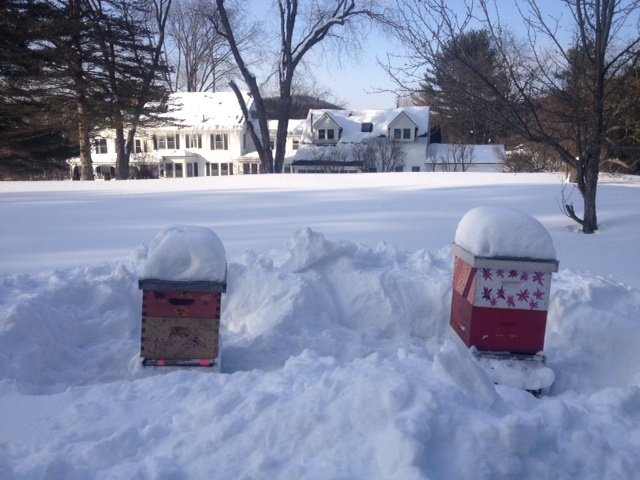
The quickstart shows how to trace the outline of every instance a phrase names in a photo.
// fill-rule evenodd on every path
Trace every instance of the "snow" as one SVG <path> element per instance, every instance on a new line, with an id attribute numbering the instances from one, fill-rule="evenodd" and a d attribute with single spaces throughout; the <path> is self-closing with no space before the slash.
<path id="1" fill-rule="evenodd" d="M 555 260 L 556 253 L 552 238 L 543 225 L 530 215 L 512 208 L 495 206 L 489 207 L 476 207 L 465 214 L 458 225 L 455 235 L 455 243 L 475 256 L 524 258 L 544 260 Z"/>
<path id="2" fill-rule="evenodd" d="M 568 479 L 637 478 L 640 467 L 640 344 L 639 220 L 640 180 L 635 177 L 604 177 L 599 189 L 599 233 L 585 237 L 556 206 L 563 187 L 557 175 L 400 173 L 360 175 L 268 175 L 116 182 L 0 183 L 0 383 L 0 479 L 211 478 L 330 479 L 549 478 Z M 520 389 L 497 384 L 461 346 L 449 339 L 448 323 L 453 267 L 450 245 L 465 214 L 478 206 L 499 207 L 506 203 L 540 222 L 551 235 L 561 270 L 553 275 L 544 353 L 556 382 L 538 398 Z M 222 295 L 222 374 L 206 368 L 144 368 L 139 361 L 141 298 L 138 282 L 151 259 L 153 238 L 169 226 L 207 227 L 221 239 L 228 260 L 227 292 Z"/>
<path id="3" fill-rule="evenodd" d="M 217 235 L 211 230 L 205 227 L 186 225 L 176 225 L 163 228 L 153 239 L 149 246 L 148 257 L 142 272 L 143 279 L 156 279 L 172 281 L 200 281 L 221 282 L 225 281 L 226 267 L 226 254 L 222 243 Z"/>
<path id="4" fill-rule="evenodd" d="M 201 92 L 175 93 L 170 96 L 168 103 L 169 110 L 161 116 L 184 128 L 191 130 L 242 129 L 244 118 L 235 93 L 230 92 Z M 247 92 L 243 92 L 244 100 L 249 107 L 252 101 Z M 176 126 L 158 127 L 157 130 L 173 130 Z"/>

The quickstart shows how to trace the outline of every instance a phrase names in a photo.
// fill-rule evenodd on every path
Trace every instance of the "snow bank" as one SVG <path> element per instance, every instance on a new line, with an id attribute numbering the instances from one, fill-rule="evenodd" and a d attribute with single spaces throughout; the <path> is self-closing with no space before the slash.
<path id="1" fill-rule="evenodd" d="M 544 260 L 555 260 L 556 253 L 551 236 L 541 223 L 532 217 L 517 210 L 505 207 L 477 207 L 466 213 L 459 223 L 455 235 L 455 243 L 476 256 L 526 258 Z"/>
<path id="2" fill-rule="evenodd" d="M 604 220 L 597 236 L 577 236 L 555 205 L 556 178 L 546 177 L 544 189 L 532 175 L 402 174 L 361 175 L 237 176 L 167 182 L 8 182 L 2 185 L 2 267 L 14 271 L 0 276 L 0 478 L 21 480 L 170 479 L 339 479 L 396 480 L 467 478 L 637 479 L 640 468 L 640 296 L 636 268 L 638 182 L 599 191 Z M 454 258 L 447 246 L 469 205 L 502 204 L 506 200 L 546 221 L 564 266 L 553 278 L 544 351 L 556 379 L 546 395 L 536 398 L 522 390 L 492 383 L 465 352 L 447 340 Z M 196 223 L 211 217 L 228 255 L 228 292 L 222 295 L 222 374 L 207 369 L 138 369 L 142 294 L 136 285 L 151 257 L 144 245 L 164 223 Z M 211 210 L 211 201 L 235 207 Z M 123 214 L 104 223 L 105 214 L 115 211 Z"/>
<path id="3" fill-rule="evenodd" d="M 228 292 L 222 297 L 222 375 L 206 369 L 132 368 L 139 356 L 141 294 L 135 282 L 149 261 L 144 246 L 110 265 L 28 275 L 0 276 L 0 407 L 0 477 L 13 479 L 202 478 L 235 479 L 335 478 L 371 480 L 449 478 L 633 478 L 640 469 L 640 358 L 637 313 L 640 308 L 640 292 L 600 277 L 561 271 L 554 287 L 545 352 L 557 378 L 548 395 L 537 399 L 524 391 L 495 384 L 464 350 L 447 340 L 453 258 L 447 246 L 435 252 L 406 252 L 383 242 L 373 249 L 353 242 L 329 239 L 308 227 L 294 231 L 289 244 L 265 252 L 246 251 L 230 259 Z"/>
<path id="4" fill-rule="evenodd" d="M 150 244 L 148 258 L 142 274 L 144 279 L 157 279 L 173 281 L 206 281 L 219 282 L 225 280 L 226 268 L 227 261 L 224 247 L 218 236 L 210 229 L 203 227 L 183 225 L 165 227 L 154 237 Z"/>

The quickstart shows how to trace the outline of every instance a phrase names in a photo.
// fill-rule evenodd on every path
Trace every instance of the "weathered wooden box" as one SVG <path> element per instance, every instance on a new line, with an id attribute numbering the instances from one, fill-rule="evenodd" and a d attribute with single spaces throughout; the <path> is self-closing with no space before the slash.
<path id="1" fill-rule="evenodd" d="M 558 262 L 554 260 L 537 260 L 533 259 L 475 256 L 455 243 L 452 247 L 455 257 L 450 327 L 467 347 L 475 347 L 479 350 L 534 354 L 543 350 L 552 273 L 558 271 Z"/>
<path id="2" fill-rule="evenodd" d="M 212 366 L 219 366 L 219 333 L 221 306 L 221 296 L 226 290 L 226 280 L 222 282 L 141 280 L 138 287 L 143 291 L 142 310 L 141 353 L 144 365 L 169 366 L 187 365 Z"/>

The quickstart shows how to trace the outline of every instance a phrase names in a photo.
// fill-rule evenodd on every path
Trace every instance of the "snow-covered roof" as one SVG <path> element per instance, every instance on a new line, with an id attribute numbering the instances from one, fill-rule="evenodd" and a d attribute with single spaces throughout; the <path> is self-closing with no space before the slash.
<path id="1" fill-rule="evenodd" d="M 288 127 L 287 131 L 289 136 L 301 136 L 303 131 L 306 120 L 304 119 L 290 119 L 288 123 Z M 268 127 L 270 132 L 275 132 L 277 131 L 279 120 L 268 120 Z"/>
<path id="2" fill-rule="evenodd" d="M 314 138 L 312 128 L 324 115 L 328 115 L 342 130 L 338 143 L 356 143 L 364 141 L 368 138 L 375 138 L 383 135 L 387 137 L 389 127 L 393 122 L 404 114 L 415 124 L 418 129 L 417 136 L 428 134 L 429 130 L 429 106 L 410 106 L 383 110 L 361 110 L 311 109 L 304 123 L 302 138 L 302 143 L 311 143 Z M 363 132 L 362 124 L 371 124 L 371 131 Z"/>
<path id="3" fill-rule="evenodd" d="M 172 120 L 173 125 L 162 128 L 169 129 L 178 126 L 185 129 L 198 130 L 237 129 L 243 128 L 245 119 L 238 102 L 236 95 L 232 92 L 190 92 L 186 93 L 176 93 L 171 95 L 168 102 L 169 110 L 164 117 Z M 243 96 L 248 108 L 252 109 L 252 99 L 246 91 Z"/>

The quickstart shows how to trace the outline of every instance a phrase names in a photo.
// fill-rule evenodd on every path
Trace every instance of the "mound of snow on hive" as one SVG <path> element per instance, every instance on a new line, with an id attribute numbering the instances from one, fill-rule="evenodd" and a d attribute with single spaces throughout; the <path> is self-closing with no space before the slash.
<path id="1" fill-rule="evenodd" d="M 520 211 L 504 207 L 479 207 L 471 210 L 464 215 L 458 225 L 455 236 L 455 243 L 476 256 L 527 258 L 545 260 L 555 259 L 556 253 L 551 236 L 542 224 L 534 218 Z"/>
<path id="2" fill-rule="evenodd" d="M 224 281 L 226 270 L 226 255 L 224 247 L 218 236 L 211 230 L 205 227 L 184 225 L 176 225 L 163 228 L 154 238 L 149 247 L 148 258 L 143 271 L 143 279 L 159 279 L 171 281 Z"/>

